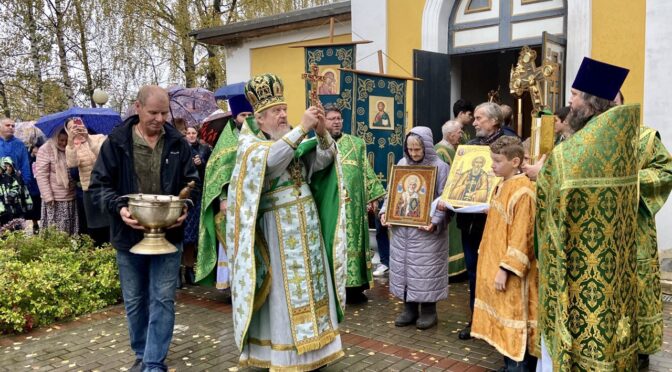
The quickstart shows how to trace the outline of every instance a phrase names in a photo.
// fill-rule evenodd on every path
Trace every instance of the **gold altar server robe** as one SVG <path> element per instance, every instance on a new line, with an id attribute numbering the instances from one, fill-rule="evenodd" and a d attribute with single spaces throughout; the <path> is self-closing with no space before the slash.
<path id="1" fill-rule="evenodd" d="M 499 353 L 516 361 L 522 361 L 528 347 L 531 354 L 535 354 L 537 321 L 538 283 L 537 261 L 534 255 L 533 240 L 535 201 L 534 185 L 523 173 L 500 183 L 497 187 L 491 201 L 482 241 L 480 245 L 477 273 L 476 294 L 471 335 L 484 340 L 497 349 Z M 495 277 L 500 267 L 508 271 L 505 291 L 501 292 L 494 289 Z"/>

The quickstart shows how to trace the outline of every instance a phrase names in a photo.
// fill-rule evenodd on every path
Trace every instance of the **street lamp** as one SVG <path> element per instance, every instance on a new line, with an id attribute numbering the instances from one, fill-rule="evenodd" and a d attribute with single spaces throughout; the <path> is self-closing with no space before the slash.
<path id="1" fill-rule="evenodd" d="M 109 97 L 108 93 L 106 91 L 96 88 L 93 93 L 92 97 L 94 102 L 99 106 L 101 107 L 108 101 Z"/>

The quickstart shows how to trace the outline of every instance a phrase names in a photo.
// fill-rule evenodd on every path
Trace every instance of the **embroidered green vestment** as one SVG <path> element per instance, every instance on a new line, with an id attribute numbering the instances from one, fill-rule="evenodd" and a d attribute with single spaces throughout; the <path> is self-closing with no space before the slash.
<path id="1" fill-rule="evenodd" d="M 555 148 L 542 168 L 537 181 L 537 212 L 536 223 L 540 273 L 539 290 L 539 327 L 556 371 L 614 371 L 637 370 L 637 231 L 633 228 L 637 223 L 638 189 L 638 171 L 639 105 L 617 106 L 590 120 L 585 127 Z"/>
<path id="2" fill-rule="evenodd" d="M 640 166 L 639 175 L 640 195 L 638 213 L 637 263 L 639 282 L 639 309 L 637 319 L 639 330 L 639 354 L 653 354 L 661 349 L 663 335 L 663 308 L 661 295 L 660 274 L 655 217 L 656 213 L 661 209 L 667 199 L 672 188 L 672 159 L 669 153 L 662 143 L 658 132 L 650 128 L 642 127 L 639 142 Z"/>
<path id="3" fill-rule="evenodd" d="M 214 214 L 215 205 L 220 197 L 226 197 L 226 192 L 235 164 L 238 138 L 233 120 L 229 120 L 222 132 L 207 164 L 203 184 L 202 200 L 200 216 L 198 250 L 196 268 L 196 280 L 199 284 L 211 286 L 215 284 L 215 279 L 217 259 L 217 248 L 218 240 L 225 245 L 225 233 L 226 219 L 223 213 Z"/>
<path id="4" fill-rule="evenodd" d="M 366 145 L 362 139 L 344 133 L 337 143 L 344 184 L 347 192 L 346 201 L 346 209 L 347 259 L 347 274 L 346 287 L 374 286 L 371 270 L 371 256 L 369 246 L 369 234 L 367 204 L 384 196 L 386 192 L 373 170 L 366 156 Z"/>

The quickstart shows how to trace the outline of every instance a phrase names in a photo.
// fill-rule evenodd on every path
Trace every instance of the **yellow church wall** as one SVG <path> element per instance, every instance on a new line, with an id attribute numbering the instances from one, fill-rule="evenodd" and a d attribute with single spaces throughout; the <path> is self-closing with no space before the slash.
<path id="1" fill-rule="evenodd" d="M 626 102 L 633 103 L 643 103 L 644 87 L 645 53 L 646 0 L 592 0 L 592 57 L 598 60 L 628 68 L 630 71 L 622 89 Z"/>
<path id="2" fill-rule="evenodd" d="M 403 76 L 412 76 L 413 70 L 413 49 L 421 49 L 422 43 L 422 17 L 425 4 L 425 0 L 388 0 L 387 5 L 387 53 L 388 57 L 386 63 L 387 68 L 386 73 Z M 407 130 L 411 128 L 413 124 L 413 85 L 412 81 L 408 81 L 407 98 Z M 419 123 L 423 125 L 428 125 L 431 123 Z"/>
<path id="3" fill-rule="evenodd" d="M 305 109 L 305 102 L 306 98 L 305 89 L 305 81 L 301 78 L 301 74 L 305 71 L 304 48 L 290 48 L 291 46 L 312 43 L 324 43 L 328 42 L 328 38 L 320 38 L 291 43 L 281 44 L 265 47 L 251 49 L 251 72 L 253 76 L 259 74 L 270 72 L 274 73 L 280 77 L 284 84 L 285 90 L 284 94 L 288 104 L 288 115 L 290 124 L 293 126 L 298 124 Z M 334 42 L 344 42 L 351 41 L 351 34 L 334 36 Z"/>

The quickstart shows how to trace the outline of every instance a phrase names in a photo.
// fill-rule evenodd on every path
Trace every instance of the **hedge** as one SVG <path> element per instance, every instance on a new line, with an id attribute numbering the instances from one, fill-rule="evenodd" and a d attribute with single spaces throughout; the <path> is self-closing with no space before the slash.
<path id="1" fill-rule="evenodd" d="M 4 334 L 26 332 L 37 326 L 44 326 L 55 322 L 69 319 L 101 309 L 120 301 L 121 293 L 114 249 L 108 246 L 97 248 L 88 236 L 70 236 L 62 232 L 46 228 L 37 236 L 27 236 L 22 231 L 14 232 L 6 232 L 0 235 L 0 332 Z"/>

